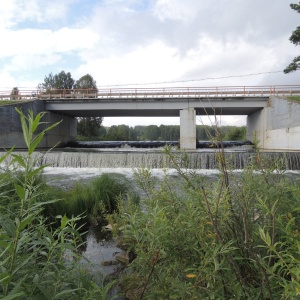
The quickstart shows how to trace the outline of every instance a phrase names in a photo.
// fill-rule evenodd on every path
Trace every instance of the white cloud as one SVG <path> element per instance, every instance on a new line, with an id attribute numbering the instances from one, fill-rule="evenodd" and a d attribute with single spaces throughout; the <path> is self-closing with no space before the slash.
<path id="1" fill-rule="evenodd" d="M 65 1 L 57 0 L 1 0 L 0 18 L 2 21 L 0 27 L 1 28 L 9 29 L 16 25 L 25 21 L 31 21 L 41 23 L 46 23 L 55 20 L 64 19 L 68 13 L 68 9 L 70 5 L 75 0 L 63 0 Z"/>
<path id="2" fill-rule="evenodd" d="M 288 40 L 291 33 L 299 24 L 298 14 L 289 8 L 289 3 L 279 0 L 269 1 L 213 0 L 209 1 L 189 0 L 91 0 L 87 1 L 73 0 L 1 0 L 0 19 L 0 35 L 3 42 L 0 48 L 0 63 L 2 84 L 13 86 L 17 84 L 33 86 L 43 80 L 44 76 L 54 70 L 70 71 L 76 80 L 87 73 L 91 74 L 99 85 L 165 82 L 178 81 L 173 85 L 199 85 L 204 86 L 233 85 L 295 84 L 299 82 L 297 72 L 287 75 L 280 73 L 235 78 L 234 75 L 264 73 L 270 71 L 283 70 L 295 56 L 299 55 L 299 47 L 294 47 Z M 201 80 L 201 79 L 222 77 L 222 79 Z"/>
<path id="3" fill-rule="evenodd" d="M 7 57 L 11 57 L 15 55 L 28 54 L 43 54 L 60 53 L 62 54 L 92 47 L 97 39 L 97 35 L 87 29 L 83 28 L 74 29 L 70 28 L 62 28 L 56 31 L 33 29 L 25 29 L 16 31 L 10 30 L 1 31 L 0 34 L 4 41 L 10 41 L 5 43 L 3 47 L 0 47 L 0 55 L 2 58 Z"/>
<path id="4" fill-rule="evenodd" d="M 199 11 L 203 5 L 203 2 L 200 6 L 198 0 L 187 0 L 183 1 L 165 0 L 157 0 L 155 4 L 153 9 L 153 13 L 158 19 L 162 21 L 169 20 L 178 20 L 184 23 L 189 23 L 196 18 Z"/>

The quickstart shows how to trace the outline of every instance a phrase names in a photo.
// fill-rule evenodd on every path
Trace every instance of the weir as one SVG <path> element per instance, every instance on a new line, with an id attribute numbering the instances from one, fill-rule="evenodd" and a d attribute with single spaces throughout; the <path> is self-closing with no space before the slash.
<path id="1" fill-rule="evenodd" d="M 80 148 L 80 152 L 76 151 L 70 151 L 66 152 L 60 151 L 55 151 L 46 153 L 42 152 L 36 152 L 35 154 L 38 159 L 38 165 L 47 165 L 51 167 L 70 168 L 110 168 L 114 169 L 119 168 L 148 168 L 153 169 L 172 168 L 173 166 L 168 157 L 161 151 L 144 152 L 120 151 L 122 152 L 102 151 L 83 151 Z M 275 152 L 265 153 L 261 153 L 259 159 L 255 152 L 224 152 L 229 169 L 244 169 L 250 162 L 257 163 L 264 159 L 270 162 L 266 167 L 272 166 L 275 161 L 282 170 L 300 170 L 300 153 L 291 152 L 286 154 Z M 182 168 L 193 169 L 219 169 L 219 163 L 215 151 L 209 152 L 196 152 L 182 153 L 174 152 L 177 162 Z M 18 154 L 23 152 L 14 152 Z M 4 153 L 0 153 L 1 157 Z"/>

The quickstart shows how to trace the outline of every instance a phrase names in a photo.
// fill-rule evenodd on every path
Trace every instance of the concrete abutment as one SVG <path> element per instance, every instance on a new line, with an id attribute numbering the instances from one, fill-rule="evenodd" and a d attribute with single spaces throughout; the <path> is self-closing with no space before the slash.
<path id="1" fill-rule="evenodd" d="M 44 102 L 39 100 L 34 101 L 12 105 L 5 105 L 0 107 L 0 148 L 8 149 L 12 147 L 19 148 L 26 148 L 26 144 L 24 140 L 20 118 L 20 116 L 15 109 L 16 106 L 20 110 L 27 116 L 30 109 L 35 117 L 40 112 L 45 112 Z M 39 125 L 39 132 L 55 122 L 61 122 L 60 124 L 47 132 L 39 147 L 44 148 L 50 148 L 56 145 L 62 146 L 69 141 L 75 140 L 77 132 L 77 123 L 75 118 L 58 114 L 47 112 L 42 119 L 43 124 Z"/>
<path id="2" fill-rule="evenodd" d="M 294 151 L 300 151 L 300 103 L 295 101 L 291 101 L 284 98 L 276 97 L 271 97 L 266 108 L 247 116 L 247 139 L 252 140 L 256 137 L 259 147 L 263 150 Z"/>

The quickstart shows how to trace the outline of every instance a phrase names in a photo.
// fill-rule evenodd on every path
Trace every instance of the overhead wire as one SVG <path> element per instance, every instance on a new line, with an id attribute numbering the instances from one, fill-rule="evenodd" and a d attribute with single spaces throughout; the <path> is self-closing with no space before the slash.
<path id="1" fill-rule="evenodd" d="M 281 73 L 284 71 L 282 70 L 278 70 L 276 71 L 271 71 L 255 73 L 245 74 L 234 75 L 230 75 L 215 77 L 208 77 L 197 79 L 178 80 L 168 81 L 153 82 L 137 83 L 132 83 L 116 84 L 100 85 L 97 87 L 115 87 L 134 86 L 138 86 L 166 84 L 182 83 L 195 82 L 199 82 L 209 80 L 216 80 L 232 78 L 238 78 L 254 76 L 270 74 Z M 0 89 L 8 88 L 12 88 L 10 87 L 0 87 Z M 20 88 L 29 88 L 27 87 L 17 87 Z M 37 89 L 35 88 L 37 87 L 33 88 L 31 89 Z"/>
<path id="2" fill-rule="evenodd" d="M 177 80 L 171 81 L 152 82 L 140 83 L 129 83 L 121 84 L 105 85 L 101 85 L 101 87 L 116 87 L 131 86 L 148 85 L 167 84 L 179 83 L 196 82 L 204 81 L 209 80 L 225 79 L 232 78 L 238 78 L 254 76 L 261 75 L 279 73 L 283 72 L 283 70 L 279 70 L 277 71 L 272 71 L 256 73 L 245 74 L 235 75 L 231 75 L 216 77 L 209 77 L 198 79 Z"/>

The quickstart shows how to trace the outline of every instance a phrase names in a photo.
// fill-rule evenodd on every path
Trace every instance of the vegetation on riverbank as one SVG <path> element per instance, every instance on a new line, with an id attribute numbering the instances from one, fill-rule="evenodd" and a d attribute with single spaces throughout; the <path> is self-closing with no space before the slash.
<path id="1" fill-rule="evenodd" d="M 117 211 L 119 201 L 126 201 L 126 199 L 129 195 L 136 203 L 139 203 L 139 197 L 129 181 L 122 174 L 111 174 L 104 174 L 96 177 L 86 184 L 79 182 L 69 190 L 63 190 L 60 188 L 56 188 L 47 186 L 47 191 L 44 195 L 48 198 L 44 200 L 61 199 L 60 201 L 54 203 L 50 202 L 44 206 L 43 215 L 53 222 L 55 221 L 57 215 L 65 215 L 70 218 L 73 216 L 81 216 L 80 223 L 91 226 L 106 223 L 106 215 Z"/>
<path id="2" fill-rule="evenodd" d="M 36 167 L 36 158 L 32 155 L 47 131 L 51 129 L 55 124 L 37 133 L 37 129 L 41 123 L 43 113 L 33 116 L 31 111 L 27 117 L 19 110 L 24 137 L 28 149 L 27 154 L 23 156 L 15 154 L 12 149 L 0 158 L 0 165 L 9 156 L 13 156 L 13 161 L 5 173 L 1 169 L 0 178 L 0 290 L 0 298 L 4 300 L 19 299 L 87 299 L 107 299 L 113 282 L 106 285 L 103 281 L 98 286 L 99 278 L 94 278 L 83 264 L 79 249 L 83 242 L 79 222 L 82 216 L 74 216 L 68 217 L 60 213 L 56 218 L 58 225 L 50 223 L 43 215 L 44 208 L 50 204 L 59 203 L 59 199 L 48 200 L 43 198 L 45 193 L 44 184 L 40 179 L 40 174 L 45 166 Z"/>
<path id="3" fill-rule="evenodd" d="M 290 100 L 296 101 L 300 101 L 300 96 L 288 96 L 287 98 Z"/>
<path id="4" fill-rule="evenodd" d="M 129 299 L 289 299 L 298 299 L 300 295 L 300 192 L 299 183 L 290 181 L 284 174 L 282 161 L 268 161 L 262 159 L 259 152 L 256 153 L 252 163 L 237 176 L 228 169 L 229 163 L 225 161 L 222 151 L 216 153 L 220 163 L 220 175 L 215 181 L 209 181 L 204 177 L 178 167 L 178 160 L 184 159 L 169 150 L 165 153 L 172 159 L 181 179 L 181 184 L 174 183 L 168 175 L 158 186 L 149 170 L 139 170 L 136 174 L 137 181 L 144 190 L 146 195 L 141 207 L 129 202 L 119 204 L 119 212 L 110 217 L 110 221 L 114 226 L 114 234 L 121 237 L 129 252 L 135 252 L 136 258 L 128 267 L 128 272 L 122 278 L 124 291 Z"/>

